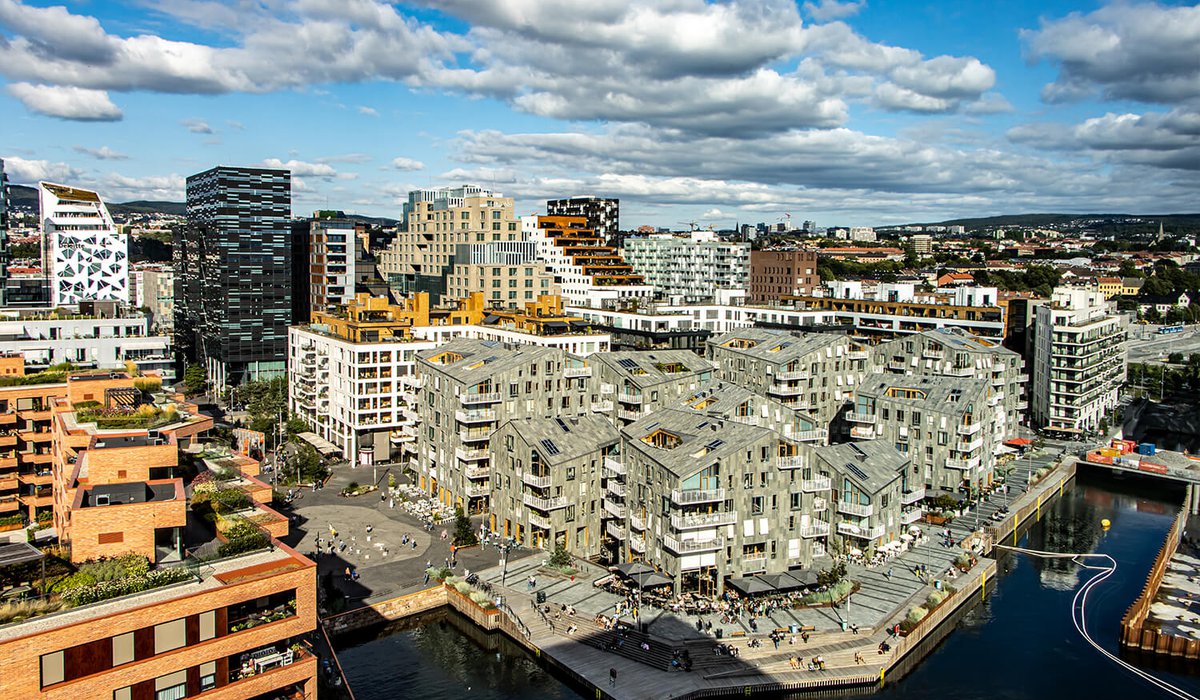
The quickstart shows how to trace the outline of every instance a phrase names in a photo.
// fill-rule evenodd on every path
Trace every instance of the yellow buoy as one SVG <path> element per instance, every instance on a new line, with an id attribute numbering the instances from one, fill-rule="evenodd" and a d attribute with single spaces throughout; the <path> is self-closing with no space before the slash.
<path id="1" fill-rule="evenodd" d="M 1102 528 L 1106 530 L 1110 528 L 1111 524 L 1110 520 L 1108 519 L 1103 519 L 1102 518 L 1101 523 Z"/>

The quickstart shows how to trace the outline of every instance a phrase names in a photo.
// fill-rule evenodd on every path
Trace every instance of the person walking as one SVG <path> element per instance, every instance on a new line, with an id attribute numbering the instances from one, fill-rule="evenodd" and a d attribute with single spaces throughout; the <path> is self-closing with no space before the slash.
<path id="1" fill-rule="evenodd" d="M 611 667 L 609 673 L 610 683 L 610 687 L 615 687 L 616 682 L 618 673 L 616 667 Z"/>

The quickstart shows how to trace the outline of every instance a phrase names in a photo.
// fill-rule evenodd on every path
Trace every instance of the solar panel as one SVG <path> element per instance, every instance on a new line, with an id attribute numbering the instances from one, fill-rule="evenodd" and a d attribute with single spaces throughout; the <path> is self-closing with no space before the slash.
<path id="1" fill-rule="evenodd" d="M 543 439 L 539 442 L 547 452 L 548 455 L 556 455 L 560 453 L 558 446 L 550 439 Z"/>
<path id="2" fill-rule="evenodd" d="M 850 443 L 850 448 L 858 454 L 865 457 L 866 453 L 864 452 L 860 446 L 854 443 Z"/>
<path id="3" fill-rule="evenodd" d="M 555 418 L 555 421 L 564 432 L 570 432 L 569 426 L 560 418 Z"/>
<path id="4" fill-rule="evenodd" d="M 491 348 L 495 347 L 499 345 L 499 341 L 491 340 L 483 340 L 479 342 L 486 347 Z"/>
<path id="5" fill-rule="evenodd" d="M 697 431 L 698 430 L 703 428 L 709 424 L 708 421 L 705 421 L 696 426 Z"/>
<path id="6" fill-rule="evenodd" d="M 637 363 L 631 359 L 618 359 L 618 365 L 626 369 L 637 369 L 638 367 Z"/>
<path id="7" fill-rule="evenodd" d="M 860 468 L 856 465 L 848 463 L 845 466 L 846 470 L 861 480 L 866 482 L 868 479 L 868 475 Z"/>
<path id="8" fill-rule="evenodd" d="M 719 447 L 725 444 L 723 440 L 718 438 L 719 439 L 715 439 L 706 445 L 706 448 L 711 450 Z"/>

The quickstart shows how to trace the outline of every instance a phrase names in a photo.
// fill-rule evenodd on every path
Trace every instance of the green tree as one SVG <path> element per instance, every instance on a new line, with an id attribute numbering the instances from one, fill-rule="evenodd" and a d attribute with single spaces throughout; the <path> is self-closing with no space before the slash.
<path id="1" fill-rule="evenodd" d="M 203 366 L 199 364 L 190 364 L 186 366 L 184 376 L 184 390 L 187 395 L 195 395 L 203 393 L 207 387 L 207 378 Z"/>
<path id="2" fill-rule="evenodd" d="M 561 540 L 556 542 L 555 547 L 549 559 L 549 564 L 554 567 L 563 568 L 569 567 L 571 563 L 570 554 Z"/>
<path id="3" fill-rule="evenodd" d="M 453 543 L 457 546 L 470 546 L 478 543 L 477 537 L 471 524 L 470 519 L 466 516 L 461 507 L 457 507 L 455 514 L 455 522 L 453 539 Z"/>
<path id="4" fill-rule="evenodd" d="M 1183 353 L 1179 352 L 1173 352 L 1168 355 L 1168 362 L 1172 364 L 1182 364 L 1184 361 L 1184 357 Z"/>
<path id="5" fill-rule="evenodd" d="M 312 445 L 304 444 L 290 460 L 282 473 L 285 483 L 311 483 L 322 480 L 328 475 L 328 471 L 321 463 L 320 456 Z"/>

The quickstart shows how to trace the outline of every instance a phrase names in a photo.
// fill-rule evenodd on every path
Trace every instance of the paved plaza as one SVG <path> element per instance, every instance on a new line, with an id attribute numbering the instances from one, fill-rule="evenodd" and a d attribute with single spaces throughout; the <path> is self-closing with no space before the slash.
<path id="1" fill-rule="evenodd" d="M 1193 516 L 1189 520 L 1177 550 L 1169 562 L 1156 596 L 1151 605 L 1148 620 L 1157 625 L 1163 633 L 1193 639 L 1200 639 L 1200 544 L 1186 534 L 1200 531 L 1200 517 Z"/>

